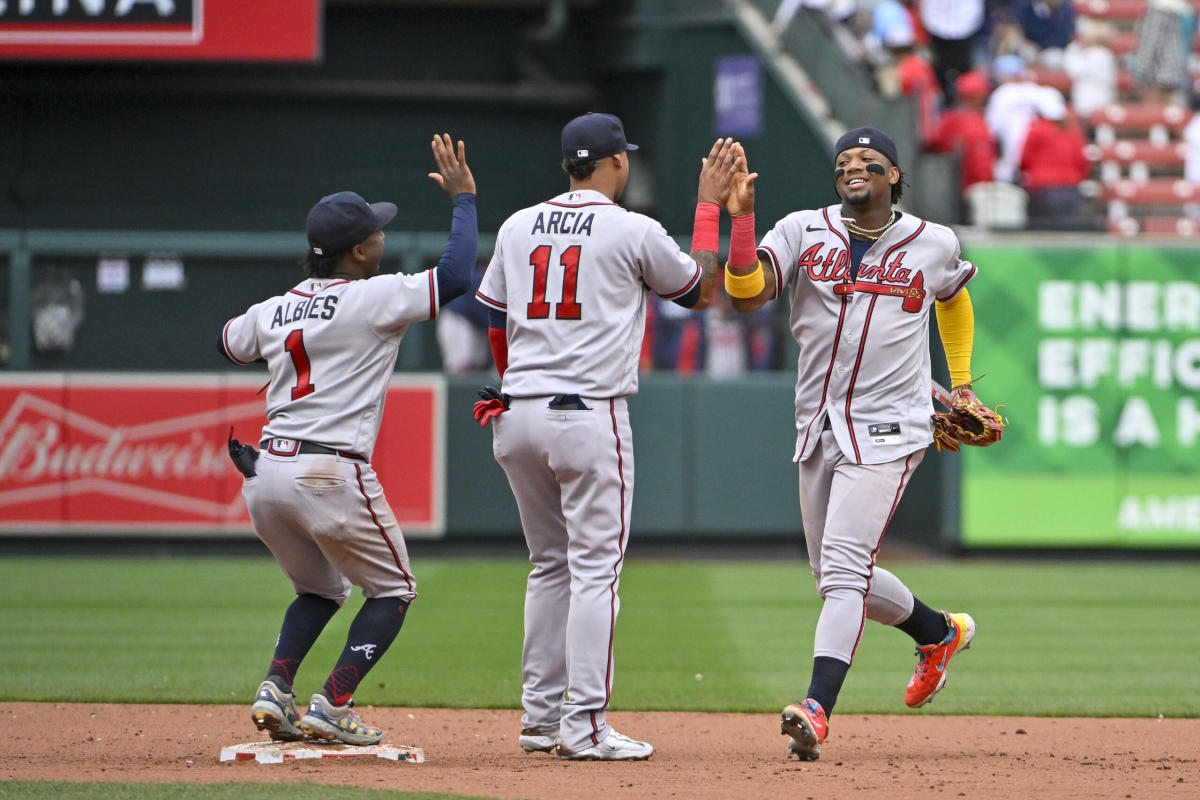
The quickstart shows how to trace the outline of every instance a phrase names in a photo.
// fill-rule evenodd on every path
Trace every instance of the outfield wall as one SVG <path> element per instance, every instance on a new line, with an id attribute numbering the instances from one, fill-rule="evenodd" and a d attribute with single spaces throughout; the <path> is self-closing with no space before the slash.
<path id="1" fill-rule="evenodd" d="M 1071 239 L 1035 237 L 976 239 L 966 232 L 963 252 L 980 267 L 971 288 L 976 318 L 974 362 L 981 398 L 1002 405 L 1011 424 L 999 446 L 952 455 L 929 453 L 893 523 L 890 536 L 941 547 L 1200 549 L 1200 506 L 1195 447 L 1200 430 L 1200 287 L 1194 277 L 1197 250 L 1178 245 L 1095 237 Z M 125 384 L 162 386 L 173 374 L 229 386 L 265 381 L 258 367 L 226 374 L 214 338 L 227 317 L 291 280 L 300 234 L 157 234 L 0 231 L 0 283 L 10 291 L 9 350 L 22 368 L 3 371 L 6 386 L 57 380 L 65 388 L 85 386 L 103 369 Z M 800 534 L 792 449 L 792 371 L 785 370 L 726 381 L 648 373 L 633 403 L 637 466 L 634 523 L 638 535 L 669 537 L 748 535 L 792 537 Z M 448 381 L 441 375 L 432 325 L 415 325 L 401 347 L 398 375 L 425 382 L 444 397 L 435 407 L 446 421 L 404 419 L 434 433 L 445 453 L 430 492 L 440 492 L 439 506 L 408 526 L 416 536 L 518 537 L 518 519 L 504 477 L 490 456 L 490 437 L 469 417 L 475 389 L 490 376 Z M 112 519 L 105 493 L 79 495 L 19 477 L 22 452 L 12 435 L 14 393 L 0 405 L 0 529 L 9 532 L 115 532 L 153 529 Z M 46 286 L 82 296 L 82 313 L 70 347 L 42 351 L 31 331 Z M 88 418 L 105 404 L 71 405 L 85 395 L 65 389 L 56 396 L 64 422 L 77 412 L 103 427 L 140 426 L 181 416 L 179 399 L 135 418 Z M 397 233 L 387 268 L 411 272 L 426 267 L 444 243 L 444 234 Z M 12 500 L 68 497 L 102 516 L 68 522 L 61 514 L 31 521 L 13 512 Z M 249 529 L 232 519 L 196 520 L 159 521 L 161 529 L 199 534 Z M 205 452 L 223 447 L 229 419 L 206 431 Z M 935 378 L 947 380 L 936 335 L 932 350 Z M 243 420 L 242 440 L 258 435 L 251 422 Z M 386 485 L 415 482 L 401 470 Z M 204 502 L 189 485 L 187 503 Z M 492 245 L 488 234 L 481 236 L 481 254 Z"/>
<path id="2" fill-rule="evenodd" d="M 1200 434 L 1200 284 L 1194 247 L 1090 238 L 1031 244 L 968 242 L 963 249 L 980 270 L 970 287 L 976 320 L 973 367 L 986 375 L 977 390 L 988 403 L 1001 403 L 1011 423 L 999 447 L 964 453 L 963 542 L 965 546 L 1200 548 L 1200 475 L 1197 468 L 1197 439 Z"/>

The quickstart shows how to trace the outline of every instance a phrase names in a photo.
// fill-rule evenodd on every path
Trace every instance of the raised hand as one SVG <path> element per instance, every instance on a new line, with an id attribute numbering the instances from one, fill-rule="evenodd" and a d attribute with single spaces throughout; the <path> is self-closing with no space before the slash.
<path id="1" fill-rule="evenodd" d="M 747 160 L 744 149 L 740 143 L 734 143 L 733 147 L 734 155 L 734 172 L 730 189 L 724 203 L 726 209 L 731 216 L 741 216 L 754 211 L 755 191 L 754 183 L 758 175 L 757 171 L 751 174 L 748 170 Z"/>
<path id="2" fill-rule="evenodd" d="M 734 149 L 741 146 L 729 138 L 716 140 L 707 157 L 702 159 L 702 168 L 700 173 L 697 200 L 701 202 L 710 202 L 723 206 L 731 188 L 735 172 Z"/>
<path id="3" fill-rule="evenodd" d="M 465 160 L 465 145 L 460 139 L 457 143 L 457 153 L 448 132 L 440 135 L 434 135 L 431 145 L 438 171 L 427 174 L 452 198 L 463 193 L 476 194 L 475 180 Z"/>

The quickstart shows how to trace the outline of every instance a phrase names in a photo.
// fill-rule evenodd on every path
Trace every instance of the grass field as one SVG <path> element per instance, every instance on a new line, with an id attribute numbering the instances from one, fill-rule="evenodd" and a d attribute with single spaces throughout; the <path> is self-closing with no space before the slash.
<path id="1" fill-rule="evenodd" d="M 270 559 L 53 559 L 0 560 L 4 599 L 0 612 L 0 700 L 248 703 L 267 666 L 290 588 Z M 975 644 L 954 672 L 955 691 L 938 696 L 937 713 L 1066 716 L 1199 716 L 1200 712 L 1200 563 L 1072 563 L 959 561 L 894 565 L 896 572 L 931 606 L 971 611 L 980 628 Z M 773 711 L 806 690 L 818 601 L 807 569 L 797 562 L 658 562 L 633 559 L 625 566 L 617 641 L 614 710 Z M 376 705 L 517 708 L 523 589 L 528 565 L 521 561 L 426 560 L 416 564 L 420 595 L 396 644 L 358 690 L 359 703 Z M 838 706 L 839 713 L 906 713 L 900 698 L 915 661 L 909 638 L 893 629 L 869 625 Z M 342 647 L 349 621 L 361 598 L 356 596 L 333 620 L 297 677 L 298 695 L 317 690 Z"/>

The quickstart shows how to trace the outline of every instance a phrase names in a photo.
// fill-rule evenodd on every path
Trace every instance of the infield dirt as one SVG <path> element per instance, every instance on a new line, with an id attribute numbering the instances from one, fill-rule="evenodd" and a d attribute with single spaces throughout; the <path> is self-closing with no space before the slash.
<path id="1" fill-rule="evenodd" d="M 575 763 L 521 751 L 516 742 L 520 721 L 519 711 L 364 707 L 363 718 L 387 730 L 385 742 L 421 746 L 428 760 L 420 765 L 372 759 L 329 759 L 262 765 L 252 761 L 219 763 L 221 747 L 267 738 L 256 731 L 245 706 L 133 705 L 128 704 L 0 703 L 0 777 L 5 780 L 249 782 L 305 782 L 382 789 L 448 792 L 476 796 L 545 800 L 592 795 L 608 798 L 813 798 L 819 800 L 848 797 L 1087 798 L 1200 798 L 1200 719 L 1125 719 L 835 715 L 821 760 L 807 764 L 788 759 L 776 714 L 612 713 L 609 719 L 618 730 L 653 743 L 657 751 L 650 761 L 633 763 Z"/>

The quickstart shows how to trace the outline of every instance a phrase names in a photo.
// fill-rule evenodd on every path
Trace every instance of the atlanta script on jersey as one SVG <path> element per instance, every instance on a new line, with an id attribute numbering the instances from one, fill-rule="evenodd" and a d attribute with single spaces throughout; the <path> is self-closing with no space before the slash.
<path id="1" fill-rule="evenodd" d="M 840 204 L 820 209 L 795 212 L 781 219 L 759 244 L 759 257 L 775 274 L 780 295 L 786 286 L 791 301 L 790 326 L 800 348 L 796 389 L 797 462 L 812 454 L 827 416 L 841 450 L 856 464 L 880 464 L 923 448 L 932 442 L 929 341 L 929 314 L 933 302 L 951 300 L 977 272 L 974 265 L 961 259 L 958 240 L 949 228 L 904 213 L 864 254 L 856 280 L 851 280 L 849 235 L 842 221 Z"/>

